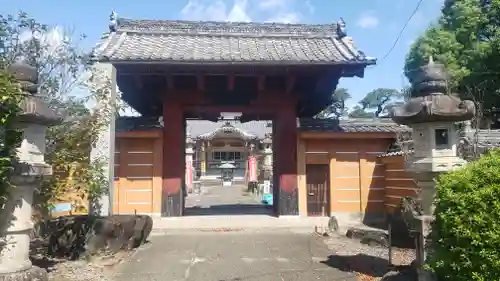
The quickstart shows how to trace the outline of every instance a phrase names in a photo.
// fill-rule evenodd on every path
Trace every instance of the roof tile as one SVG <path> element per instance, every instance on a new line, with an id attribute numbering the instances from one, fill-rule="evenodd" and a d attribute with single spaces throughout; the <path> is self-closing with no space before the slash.
<path id="1" fill-rule="evenodd" d="M 320 64 L 355 63 L 368 65 L 375 63 L 375 59 L 366 57 L 362 52 L 356 49 L 351 39 L 339 33 L 337 24 L 316 25 L 296 24 L 208 22 L 179 21 L 140 20 L 119 19 L 116 31 L 110 34 L 99 46 L 95 51 L 98 60 L 105 61 L 144 61 L 189 62 L 274 63 L 278 62 L 293 64 L 301 63 Z"/>
<path id="2" fill-rule="evenodd" d="M 376 119 L 360 119 L 348 120 L 314 119 L 299 119 L 299 130 L 304 131 L 329 132 L 397 132 L 403 130 L 409 130 L 408 127 L 399 125 L 394 123 L 390 120 Z M 269 121 L 253 121 L 242 123 L 236 120 L 222 120 L 218 122 L 213 122 L 206 120 L 188 120 L 186 131 L 191 137 L 195 138 L 201 135 L 209 134 L 217 130 L 225 124 L 228 123 L 250 135 L 254 135 L 260 139 L 264 139 L 267 134 L 272 134 L 272 128 Z M 147 130 L 161 129 L 157 119 L 145 117 L 118 117 L 115 130 L 120 131 Z"/>

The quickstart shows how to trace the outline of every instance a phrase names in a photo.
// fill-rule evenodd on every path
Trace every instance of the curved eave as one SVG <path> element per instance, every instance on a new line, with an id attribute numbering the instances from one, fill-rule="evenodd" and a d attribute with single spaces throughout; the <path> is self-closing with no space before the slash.
<path id="1" fill-rule="evenodd" d="M 217 130 L 209 133 L 202 134 L 197 137 L 197 139 L 206 140 L 212 140 L 220 133 L 224 133 L 224 130 L 227 130 L 227 128 L 221 128 Z M 230 133 L 235 133 L 239 135 L 242 139 L 247 140 L 254 140 L 259 138 L 255 135 L 246 133 L 236 128 L 232 129 L 230 129 Z"/>
<path id="2" fill-rule="evenodd" d="M 104 57 L 101 57 L 94 60 L 95 62 L 108 63 L 115 65 L 153 64 L 158 65 L 196 65 L 203 64 L 208 65 L 225 66 L 223 65 L 252 66 L 258 65 L 267 66 L 308 66 L 312 65 L 325 66 L 342 66 L 340 65 L 367 67 L 367 66 L 376 65 L 376 59 L 371 60 L 355 61 L 322 62 L 310 61 L 227 61 L 205 60 L 191 60 L 193 61 L 185 60 L 115 60 Z"/>

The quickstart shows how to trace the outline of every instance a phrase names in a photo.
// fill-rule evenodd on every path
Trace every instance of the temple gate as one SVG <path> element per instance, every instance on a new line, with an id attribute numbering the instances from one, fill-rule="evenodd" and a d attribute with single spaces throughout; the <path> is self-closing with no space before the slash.
<path id="1" fill-rule="evenodd" d="M 142 115 L 152 117 L 162 117 L 163 131 L 163 189 L 162 216 L 182 216 L 184 211 L 185 183 L 186 119 L 200 119 L 217 120 L 221 112 L 241 112 L 240 122 L 253 120 L 272 120 L 273 127 L 274 195 L 274 206 L 276 215 L 298 215 L 297 164 L 297 118 L 312 117 L 331 103 L 331 94 L 341 77 L 363 76 L 365 67 L 375 63 L 375 59 L 367 57 L 355 48 L 351 38 L 346 36 L 344 22 L 320 25 L 261 23 L 240 23 L 121 19 L 114 12 L 111 16 L 110 31 L 96 49 L 94 55 L 95 61 L 100 65 L 105 65 L 110 79 L 122 92 L 122 99 Z M 113 153 L 114 134 L 110 135 L 109 154 Z M 112 192 L 108 201 L 113 202 Z"/>

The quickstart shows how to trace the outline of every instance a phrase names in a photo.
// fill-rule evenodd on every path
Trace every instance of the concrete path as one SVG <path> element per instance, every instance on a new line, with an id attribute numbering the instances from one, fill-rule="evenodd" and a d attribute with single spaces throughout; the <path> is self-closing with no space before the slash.
<path id="1" fill-rule="evenodd" d="M 175 230 L 198 229 L 228 228 L 249 229 L 274 229 L 281 228 L 305 229 L 312 232 L 316 226 L 326 226 L 328 223 L 328 218 L 322 217 L 292 217 L 282 216 L 278 218 L 273 215 L 272 206 L 268 206 L 261 203 L 259 198 L 256 195 L 245 193 L 246 187 L 242 185 L 237 185 L 230 187 L 224 187 L 217 183 L 210 185 L 205 185 L 200 194 L 190 194 L 186 199 L 186 216 L 182 217 L 158 218 L 154 218 L 154 229 L 155 233 L 171 232 Z"/>
<path id="2" fill-rule="evenodd" d="M 185 213 L 187 216 L 242 215 L 272 215 L 272 207 L 262 204 L 257 196 L 250 193 L 243 192 L 247 189 L 244 185 L 234 185 L 230 187 L 224 187 L 217 183 L 212 185 L 205 185 L 202 189 L 201 194 L 190 194 L 186 199 L 186 209 Z"/>
<path id="3" fill-rule="evenodd" d="M 251 231 L 218 232 L 214 231 L 209 232 L 205 231 L 186 231 L 182 233 L 170 234 L 152 237 L 150 243 L 145 245 L 135 253 L 131 260 L 119 265 L 113 278 L 117 281 L 148 281 L 157 280 L 180 281 L 277 281 L 281 280 L 294 281 L 324 280 L 355 281 L 356 277 L 351 273 L 341 271 L 322 263 L 331 254 L 319 236 L 307 233 L 293 232 L 284 230 L 272 231 L 255 230 Z"/>

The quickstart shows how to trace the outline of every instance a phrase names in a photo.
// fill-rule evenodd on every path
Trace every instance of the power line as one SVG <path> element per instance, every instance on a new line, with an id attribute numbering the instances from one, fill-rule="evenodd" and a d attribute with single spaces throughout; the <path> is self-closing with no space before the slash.
<path id="1" fill-rule="evenodd" d="M 377 65 L 382 61 L 386 59 L 394 49 L 401 38 L 405 30 L 412 19 L 416 14 L 420 8 L 423 2 L 423 0 L 419 0 L 417 4 L 412 13 L 403 26 L 400 31 L 393 44 L 381 59 L 377 61 Z M 377 66 L 375 65 L 372 68 Z"/>

